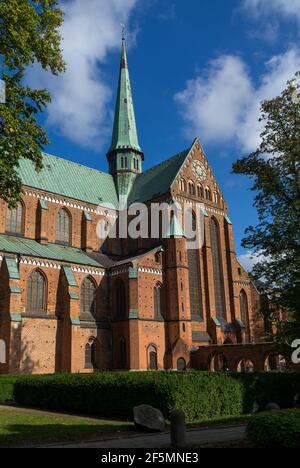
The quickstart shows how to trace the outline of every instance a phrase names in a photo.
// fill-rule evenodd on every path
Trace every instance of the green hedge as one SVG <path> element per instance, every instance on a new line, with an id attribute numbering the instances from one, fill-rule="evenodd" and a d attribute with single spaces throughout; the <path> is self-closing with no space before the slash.
<path id="1" fill-rule="evenodd" d="M 4 403 L 15 400 L 14 399 L 14 386 L 16 382 L 17 378 L 16 376 L 12 376 L 6 375 L 4 376 L 0 375 L 0 404 Z"/>
<path id="2" fill-rule="evenodd" d="M 264 411 L 268 403 L 277 403 L 281 409 L 295 408 L 294 407 L 300 404 L 300 373 L 281 373 L 271 372 L 269 373 L 242 373 L 230 374 L 240 382 L 241 382 L 244 388 L 244 413 L 248 414 L 258 411 Z"/>
<path id="3" fill-rule="evenodd" d="M 14 397 L 18 404 L 52 410 L 73 412 L 96 415 L 107 417 L 126 418 L 131 419 L 133 407 L 140 404 L 149 404 L 160 409 L 167 418 L 173 409 L 182 409 L 190 422 L 222 416 L 239 415 L 243 412 L 243 386 L 239 381 L 224 374 L 200 373 L 101 373 L 90 375 L 71 375 L 67 374 L 29 378 L 15 382 Z"/>
<path id="4" fill-rule="evenodd" d="M 266 413 L 261 413 L 252 417 L 248 423 L 247 432 L 249 439 L 259 448 L 300 448 L 300 410 L 291 410 L 274 411 Z"/>
<path id="5" fill-rule="evenodd" d="M 233 416 L 252 413 L 259 411 L 264 411 L 267 404 L 273 402 L 279 404 L 281 408 L 293 408 L 300 403 L 300 374 L 290 373 L 285 374 L 271 373 L 249 374 L 216 374 L 204 372 L 189 372 L 185 373 L 167 372 L 142 373 L 136 372 L 128 372 L 120 373 L 108 372 L 89 375 L 79 375 L 61 374 L 44 376 L 8 377 L 0 376 L 0 402 L 14 399 L 18 404 L 40 408 L 120 418 L 132 418 L 132 407 L 144 403 L 160 408 L 167 418 L 173 409 L 181 409 L 185 411 L 190 422 L 224 416 Z"/>

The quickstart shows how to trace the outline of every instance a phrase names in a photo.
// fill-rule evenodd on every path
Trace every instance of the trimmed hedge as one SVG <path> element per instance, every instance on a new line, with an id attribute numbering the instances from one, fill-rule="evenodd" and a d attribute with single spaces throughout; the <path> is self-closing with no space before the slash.
<path id="1" fill-rule="evenodd" d="M 17 404 L 51 410 L 73 412 L 119 418 L 131 419 L 134 405 L 148 404 L 160 409 L 167 418 L 174 409 L 182 409 L 190 422 L 222 416 L 231 416 L 240 415 L 243 411 L 243 386 L 238 380 L 224 374 L 200 373 L 156 373 L 103 373 L 88 375 L 72 375 L 66 374 L 29 378 L 17 381 L 14 390 L 14 397 Z"/>
<path id="2" fill-rule="evenodd" d="M 300 404 L 300 374 L 292 373 L 282 374 L 274 373 L 240 374 L 197 372 L 178 373 L 174 372 L 127 372 L 121 373 L 107 372 L 88 375 L 72 374 L 63 374 L 40 376 L 0 376 L 0 401 L 15 400 L 18 404 L 33 407 L 119 418 L 132 419 L 132 407 L 141 404 L 148 404 L 160 408 L 167 418 L 173 409 L 182 409 L 186 413 L 188 421 L 192 422 L 205 419 L 253 413 L 259 411 L 264 411 L 267 404 L 273 402 L 278 404 L 282 408 L 293 408 Z"/>
<path id="3" fill-rule="evenodd" d="M 300 448 L 300 410 L 293 410 L 288 410 L 274 411 L 266 413 L 261 413 L 252 417 L 248 423 L 247 434 L 250 440 L 259 448 Z"/>
<path id="4" fill-rule="evenodd" d="M 267 404 L 272 403 L 276 403 L 283 409 L 293 408 L 300 405 L 300 373 L 281 373 L 271 372 L 269 373 L 241 373 L 231 374 L 231 376 L 241 382 L 244 388 L 244 413 L 251 413 L 265 410 Z"/>
<path id="5" fill-rule="evenodd" d="M 14 386 L 18 377 L 14 376 L 4 375 L 6 376 L 0 376 L 0 404 L 4 403 L 15 400 L 14 399 L 14 393 L 13 395 L 14 390 Z"/>

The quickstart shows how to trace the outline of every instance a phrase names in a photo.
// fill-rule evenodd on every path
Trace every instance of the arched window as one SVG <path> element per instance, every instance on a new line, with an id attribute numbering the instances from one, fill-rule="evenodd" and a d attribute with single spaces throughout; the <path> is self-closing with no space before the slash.
<path id="1" fill-rule="evenodd" d="M 188 185 L 189 185 L 189 194 L 193 196 L 195 195 L 195 186 L 193 182 L 191 180 Z"/>
<path id="2" fill-rule="evenodd" d="M 199 321 L 203 319 L 203 314 L 201 284 L 200 260 L 199 255 L 199 249 L 187 249 L 187 256 L 189 276 L 189 285 L 190 303 L 191 319 Z M 193 222 L 192 228 L 195 233 L 197 229 L 197 220 L 195 215 L 193 212 L 192 224 Z"/>
<path id="3" fill-rule="evenodd" d="M 205 190 L 206 199 L 209 201 L 212 201 L 212 197 L 211 190 L 207 187 Z"/>
<path id="4" fill-rule="evenodd" d="M 126 317 L 126 306 L 127 308 L 126 294 L 124 282 L 121 280 L 117 280 L 116 285 L 116 314 L 118 319 L 125 319 Z"/>
<path id="5" fill-rule="evenodd" d="M 126 369 L 127 365 L 127 354 L 126 343 L 126 339 L 123 337 L 121 337 L 120 342 L 120 350 L 119 363 L 120 369 Z"/>
<path id="6" fill-rule="evenodd" d="M 219 204 L 220 200 L 220 196 L 218 192 L 216 190 L 214 193 L 214 202 L 217 204 Z"/>
<path id="7" fill-rule="evenodd" d="M 123 170 L 124 166 L 124 157 L 121 157 L 121 167 Z"/>
<path id="8" fill-rule="evenodd" d="M 23 220 L 24 216 L 23 211 L 24 213 L 23 204 L 20 202 L 18 202 L 15 208 L 9 209 L 11 208 L 7 207 L 6 214 L 6 233 L 18 235 L 22 235 L 23 233 L 23 227 L 24 223 Z"/>
<path id="9" fill-rule="evenodd" d="M 239 298 L 240 300 L 240 309 L 241 319 L 245 327 L 246 333 L 246 340 L 250 342 L 249 325 L 249 318 L 248 301 L 247 296 L 244 290 L 241 290 Z"/>
<path id="10" fill-rule="evenodd" d="M 225 295 L 224 288 L 223 276 L 221 258 L 221 253 L 220 238 L 219 227 L 217 221 L 213 218 L 211 218 L 210 223 L 211 246 L 213 265 L 215 296 L 216 316 L 226 319 Z"/>
<path id="11" fill-rule="evenodd" d="M 81 286 L 81 295 L 80 312 L 82 317 L 87 319 L 91 319 L 95 318 L 96 314 L 96 286 L 91 278 L 85 278 Z"/>
<path id="12" fill-rule="evenodd" d="M 154 318 L 157 319 L 161 318 L 162 316 L 162 286 L 161 284 L 157 284 L 154 289 Z"/>
<path id="13" fill-rule="evenodd" d="M 156 370 L 158 369 L 157 354 L 157 350 L 155 346 L 151 345 L 148 349 L 148 366 L 149 370 Z"/>
<path id="14" fill-rule="evenodd" d="M 185 371 L 186 369 L 186 362 L 184 358 L 179 358 L 177 361 L 177 370 L 180 371 Z"/>
<path id="15" fill-rule="evenodd" d="M 32 314 L 44 314 L 47 312 L 46 289 L 46 280 L 43 274 L 38 270 L 34 270 L 31 274 L 28 279 L 27 290 L 27 313 Z"/>
<path id="16" fill-rule="evenodd" d="M 60 243 L 67 245 L 70 244 L 71 221 L 69 213 L 64 209 L 60 209 L 57 215 L 56 230 L 56 240 L 59 244 Z"/>
<path id="17" fill-rule="evenodd" d="M 128 166 L 128 160 L 126 156 L 124 159 L 124 167 L 127 168 Z"/>
<path id="18" fill-rule="evenodd" d="M 5 364 L 6 362 L 6 344 L 4 340 L 0 339 L 0 364 Z"/>
<path id="19" fill-rule="evenodd" d="M 180 189 L 182 192 L 186 192 L 186 181 L 183 179 L 181 179 L 180 182 Z"/>
<path id="20" fill-rule="evenodd" d="M 91 338 L 85 347 L 85 368 L 88 369 L 92 369 L 96 368 L 96 340 L 93 338 Z"/>
<path id="21" fill-rule="evenodd" d="M 197 188 L 197 196 L 200 198 L 204 198 L 204 191 L 202 185 L 198 185 Z"/>

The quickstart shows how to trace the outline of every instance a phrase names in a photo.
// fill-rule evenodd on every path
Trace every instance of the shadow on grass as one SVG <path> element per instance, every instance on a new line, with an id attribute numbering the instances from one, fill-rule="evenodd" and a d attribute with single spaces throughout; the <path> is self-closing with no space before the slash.
<path id="1" fill-rule="evenodd" d="M 102 436 L 113 435 L 118 436 L 122 434 L 127 434 L 134 431 L 134 426 L 131 424 L 123 424 L 119 426 L 116 424 L 101 424 L 100 426 L 87 424 L 83 425 L 77 424 L 68 425 L 62 424 L 35 425 L 19 424 L 5 425 L 0 434 L 0 447 L 16 445 L 26 445 L 30 446 L 31 444 L 59 442 L 74 441 L 78 441 L 97 438 Z"/>

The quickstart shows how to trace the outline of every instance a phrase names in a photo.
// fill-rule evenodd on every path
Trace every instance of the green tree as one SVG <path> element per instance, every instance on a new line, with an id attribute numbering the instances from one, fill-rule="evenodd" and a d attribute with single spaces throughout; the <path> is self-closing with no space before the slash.
<path id="1" fill-rule="evenodd" d="M 60 8 L 57 0 L 0 0 L 0 77 L 6 84 L 6 105 L 0 104 L 0 197 L 12 205 L 20 198 L 21 190 L 21 181 L 18 175 L 18 165 L 21 158 L 27 158 L 33 161 L 37 171 L 42 168 L 42 150 L 49 142 L 45 131 L 38 121 L 38 116 L 46 107 L 51 100 L 48 90 L 35 90 L 24 84 L 27 68 L 37 63 L 45 70 L 51 71 L 55 76 L 64 71 L 65 67 L 60 48 L 61 41 L 60 28 L 63 22 L 63 13 Z"/>
<path id="2" fill-rule="evenodd" d="M 258 149 L 246 157 L 236 162 L 232 168 L 235 173 L 249 176 L 253 182 L 252 189 L 255 193 L 255 206 L 258 212 L 259 224 L 255 227 L 250 226 L 246 231 L 246 237 L 243 241 L 243 246 L 250 249 L 259 254 L 261 259 L 254 269 L 255 276 L 263 280 L 269 290 L 271 302 L 276 306 L 282 307 L 289 311 L 289 323 L 277 323 L 278 327 L 277 340 L 289 344 L 295 338 L 300 338 L 300 115 L 299 72 L 294 79 L 288 82 L 286 88 L 279 97 L 262 103 L 262 115 L 260 120 L 264 123 L 264 129 L 261 135 L 261 143 Z"/>

